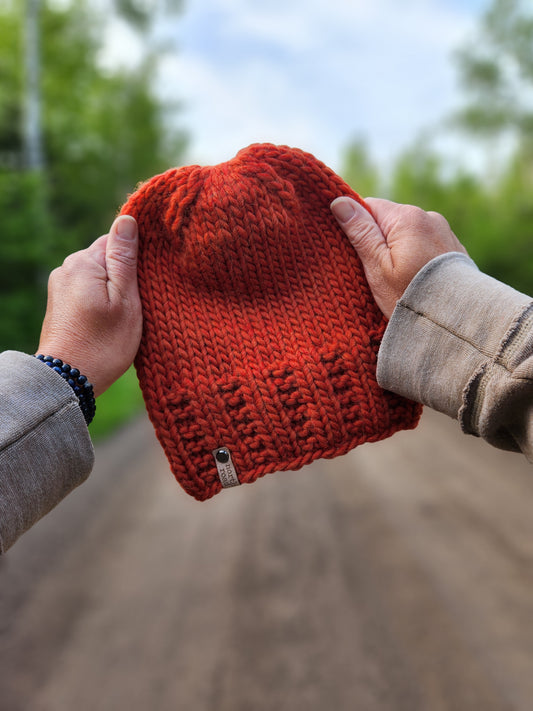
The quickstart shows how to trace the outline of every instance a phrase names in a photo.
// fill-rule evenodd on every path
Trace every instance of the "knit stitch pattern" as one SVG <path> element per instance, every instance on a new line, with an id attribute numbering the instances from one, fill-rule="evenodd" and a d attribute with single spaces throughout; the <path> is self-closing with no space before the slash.
<path id="1" fill-rule="evenodd" d="M 328 208 L 333 198 L 348 194 L 364 205 L 362 199 L 331 170 L 307 152 L 283 146 L 255 144 L 239 152 L 234 159 L 216 166 L 173 168 L 141 185 L 121 210 L 138 221 L 140 238 L 139 283 L 144 319 L 143 339 L 135 363 L 147 410 L 177 480 L 189 494 L 203 501 L 222 489 L 212 451 L 227 446 L 241 483 L 250 483 L 270 472 L 298 469 L 314 460 L 342 455 L 361 443 L 380 440 L 418 423 L 421 406 L 381 389 L 376 381 L 377 353 L 386 323 L 369 290 L 360 260 Z"/>

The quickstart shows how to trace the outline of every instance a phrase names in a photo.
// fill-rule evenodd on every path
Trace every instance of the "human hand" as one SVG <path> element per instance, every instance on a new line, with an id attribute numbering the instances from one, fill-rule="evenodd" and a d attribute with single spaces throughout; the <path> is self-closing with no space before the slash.
<path id="1" fill-rule="evenodd" d="M 454 234 L 443 216 L 434 212 L 426 212 L 415 206 L 398 204 L 387 200 L 372 198 L 364 199 L 372 214 L 352 198 L 343 196 L 333 201 L 331 209 L 339 224 L 352 243 L 362 262 L 367 280 L 376 302 L 386 317 L 390 318 L 397 302 L 417 272 L 434 257 L 451 251 L 466 253 L 465 249 Z"/>
<path id="2" fill-rule="evenodd" d="M 62 265 L 51 273 L 48 286 L 48 301 L 39 344 L 39 352 L 59 358 L 84 373 L 93 385 L 95 396 L 100 395 L 127 370 L 133 361 L 139 346 L 142 330 L 142 316 L 137 280 L 138 229 L 134 217 L 120 216 L 114 222 L 108 234 L 99 238 L 88 248 L 68 256 Z"/>

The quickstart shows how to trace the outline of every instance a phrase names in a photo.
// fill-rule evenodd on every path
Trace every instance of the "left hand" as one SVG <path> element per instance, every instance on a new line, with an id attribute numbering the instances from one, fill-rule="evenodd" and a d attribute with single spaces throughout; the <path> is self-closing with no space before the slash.
<path id="1" fill-rule="evenodd" d="M 39 344 L 39 353 L 59 358 L 84 373 L 93 385 L 95 396 L 100 395 L 129 368 L 138 350 L 142 332 L 142 317 L 137 278 L 138 231 L 134 218 L 123 215 L 115 220 L 108 234 L 99 238 L 88 248 L 68 256 L 62 265 L 51 273 L 48 286 L 48 301 Z"/>

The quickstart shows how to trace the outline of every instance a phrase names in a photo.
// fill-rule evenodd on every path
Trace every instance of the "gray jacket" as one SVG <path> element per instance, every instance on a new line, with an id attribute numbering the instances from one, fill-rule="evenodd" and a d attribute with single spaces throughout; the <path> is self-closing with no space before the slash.
<path id="1" fill-rule="evenodd" d="M 464 432 L 479 436 L 499 448 L 523 452 L 533 463 L 533 299 L 481 273 L 469 258 L 460 253 L 449 253 L 432 260 L 414 278 L 397 304 L 386 331 L 378 356 L 378 381 L 382 387 L 423 403 L 458 420 Z"/>
<path id="2" fill-rule="evenodd" d="M 382 387 L 416 400 L 458 419 L 464 431 L 484 438 L 495 446 L 523 452 L 533 462 L 533 300 L 481 273 L 470 259 L 456 252 L 434 259 L 417 274 L 398 303 L 387 328 L 378 356 L 378 381 Z M 0 354 L 0 552 L 4 552 L 30 527 L 87 477 L 93 465 L 94 454 L 86 424 L 72 389 L 44 364 L 25 354 L 10 351 Z"/>
<path id="3" fill-rule="evenodd" d="M 33 357 L 17 352 L 7 351 L 0 354 L 0 552 L 4 552 L 28 529 L 55 506 L 71 491 L 85 480 L 92 469 L 94 453 L 87 427 L 76 397 L 69 385 L 47 366 Z"/>

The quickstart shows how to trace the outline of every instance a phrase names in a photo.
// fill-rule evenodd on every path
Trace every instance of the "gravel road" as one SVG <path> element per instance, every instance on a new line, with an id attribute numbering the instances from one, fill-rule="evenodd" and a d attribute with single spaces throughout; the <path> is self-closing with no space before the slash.
<path id="1" fill-rule="evenodd" d="M 143 417 L 97 449 L 97 467 L 89 480 L 27 534 L 0 561 L 0 711 L 530 711 L 533 707 L 533 469 L 521 456 L 500 452 L 473 438 L 461 435 L 455 422 L 427 410 L 417 431 L 398 434 L 383 443 L 366 445 L 339 459 L 315 463 L 299 472 L 270 475 L 252 485 L 228 490 L 206 503 L 196 503 L 175 484 L 148 421 Z"/>

